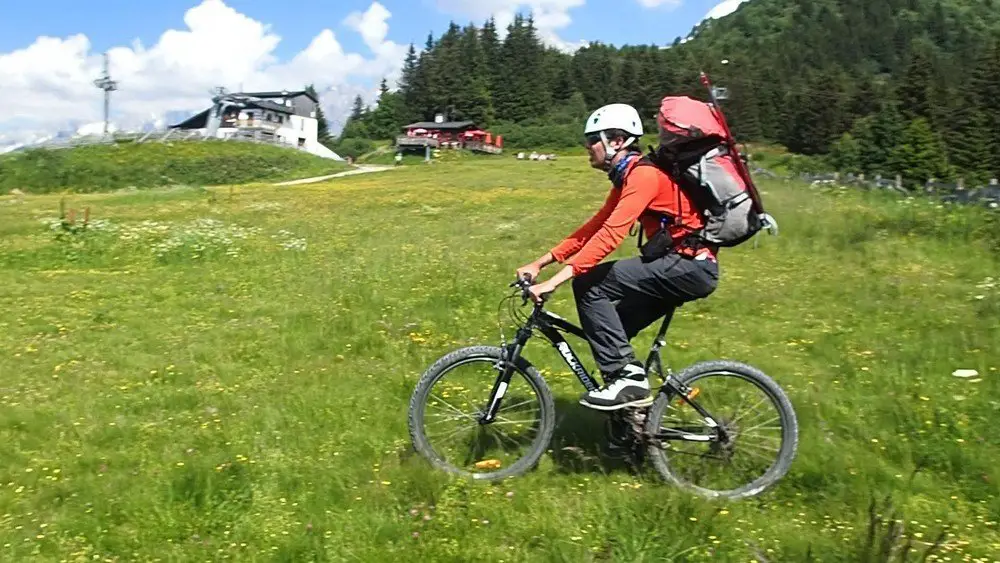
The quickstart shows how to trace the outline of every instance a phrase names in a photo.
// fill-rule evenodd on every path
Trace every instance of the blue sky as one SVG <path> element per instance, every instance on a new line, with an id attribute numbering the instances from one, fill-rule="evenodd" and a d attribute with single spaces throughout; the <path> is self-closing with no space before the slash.
<path id="1" fill-rule="evenodd" d="M 127 45 L 137 38 L 148 46 L 155 43 L 164 30 L 184 28 L 184 12 L 197 4 L 196 0 L 47 0 L 30 2 L 4 2 L 3 17 L 0 21 L 0 53 L 28 46 L 40 35 L 63 37 L 78 33 L 85 33 L 98 51 L 117 45 Z M 636 0 L 622 0 L 622 4 L 613 9 L 609 0 L 591 0 L 582 6 L 567 10 L 572 22 L 558 33 L 566 41 L 597 40 L 613 43 L 670 43 L 674 37 L 685 35 L 719 0 L 685 0 L 676 8 L 645 8 Z M 311 38 L 324 28 L 343 30 L 342 19 L 354 10 L 363 11 L 371 3 L 367 0 L 299 0 L 284 2 L 269 0 L 229 0 L 227 4 L 250 17 L 270 25 L 282 40 L 275 52 L 279 57 L 288 57 L 305 48 Z M 392 12 L 388 37 L 397 42 L 422 44 L 429 32 L 441 33 L 451 18 L 462 25 L 471 19 L 457 10 L 442 10 L 435 0 L 385 0 L 381 3 Z M 349 50 L 363 50 L 361 39 L 355 36 L 344 36 L 340 42 Z M 525 14 L 530 8 L 527 2 L 519 7 Z"/>
<path id="2" fill-rule="evenodd" d="M 103 52 L 109 52 L 111 73 L 120 84 L 112 99 L 112 129 L 127 130 L 157 127 L 206 108 L 213 87 L 250 90 L 296 89 L 313 82 L 320 93 L 332 129 L 338 132 L 356 95 L 373 104 L 379 81 L 384 78 L 394 85 L 409 43 L 422 47 L 429 32 L 439 36 L 450 22 L 480 24 L 492 14 L 503 27 L 517 13 L 534 13 L 540 37 L 549 44 L 566 51 L 592 40 L 615 44 L 670 44 L 713 10 L 721 14 L 745 0 L 623 0 L 614 8 L 606 0 L 195 0 L 4 0 L 0 17 L 0 103 L 9 110 L 0 116 L 0 148 L 57 134 L 92 132 L 102 119 L 102 94 L 92 83 L 99 74 Z"/>

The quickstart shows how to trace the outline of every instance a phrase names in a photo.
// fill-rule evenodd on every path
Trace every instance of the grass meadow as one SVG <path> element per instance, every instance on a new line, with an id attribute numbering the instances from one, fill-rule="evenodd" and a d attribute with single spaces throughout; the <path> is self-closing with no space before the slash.
<path id="1" fill-rule="evenodd" d="M 0 559 L 11 561 L 852 561 L 902 561 L 879 554 L 886 548 L 921 557 L 937 542 L 927 561 L 1000 561 L 1000 439 L 994 431 L 1000 408 L 1000 285 L 997 249 L 988 245 L 998 226 L 982 212 L 794 183 L 760 182 L 781 234 L 722 254 L 720 287 L 712 297 L 677 311 L 664 360 L 675 369 L 698 360 L 723 357 L 747 361 L 763 369 L 789 392 L 801 423 L 799 455 L 785 479 L 759 498 L 735 503 L 709 502 L 660 484 L 652 470 L 636 474 L 603 455 L 602 415 L 575 404 L 581 389 L 556 352 L 537 339 L 525 351 L 556 392 L 558 424 L 551 450 L 534 473 L 495 484 L 469 483 L 434 472 L 409 450 L 406 405 L 419 374 L 435 359 L 460 345 L 499 343 L 497 308 L 517 267 L 544 253 L 602 203 L 608 181 L 578 156 L 535 163 L 504 159 L 463 159 L 299 186 L 186 187 L 111 194 L 0 196 Z M 550 309 L 577 321 L 568 283 L 556 293 Z M 87 230 L 64 229 L 59 222 L 61 204 L 78 220 L 89 212 Z M 655 324 L 634 341 L 643 352 L 651 342 Z M 635 237 L 629 237 L 614 257 L 634 255 Z M 594 363 L 584 342 L 572 342 L 591 370 Z M 956 369 L 976 370 L 976 377 L 953 377 Z M 502 316 L 508 339 L 514 326 Z"/>

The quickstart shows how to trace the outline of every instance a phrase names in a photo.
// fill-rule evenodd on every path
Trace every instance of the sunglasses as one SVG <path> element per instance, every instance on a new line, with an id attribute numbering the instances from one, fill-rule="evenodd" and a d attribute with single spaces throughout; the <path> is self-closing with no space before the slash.
<path id="1" fill-rule="evenodd" d="M 600 134 L 585 135 L 585 142 L 586 146 L 590 146 L 602 142 L 602 138 L 601 138 Z"/>

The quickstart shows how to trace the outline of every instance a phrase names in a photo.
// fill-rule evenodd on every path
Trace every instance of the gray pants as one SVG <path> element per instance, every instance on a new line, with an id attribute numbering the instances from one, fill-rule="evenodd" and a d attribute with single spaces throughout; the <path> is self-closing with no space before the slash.
<path id="1" fill-rule="evenodd" d="M 697 260 L 671 253 L 655 260 L 638 257 L 602 263 L 580 276 L 573 279 L 572 286 L 582 327 L 586 334 L 598 367 L 603 374 L 611 374 L 636 359 L 629 341 L 639 332 L 682 303 L 708 297 L 717 287 L 719 272 L 717 263 L 707 260 Z"/>

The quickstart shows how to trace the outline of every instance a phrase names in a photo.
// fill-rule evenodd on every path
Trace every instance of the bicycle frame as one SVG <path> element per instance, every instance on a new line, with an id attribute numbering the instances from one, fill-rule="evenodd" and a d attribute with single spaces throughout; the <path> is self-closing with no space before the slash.
<path id="1" fill-rule="evenodd" d="M 489 399 L 486 411 L 480 419 L 480 424 L 488 424 L 494 420 L 513 373 L 515 363 L 536 327 L 553 346 L 587 391 L 597 390 L 599 386 L 597 382 L 584 366 L 569 343 L 563 336 L 562 331 L 587 341 L 583 329 L 554 313 L 544 310 L 542 303 L 536 305 L 526 324 L 518 329 L 510 354 L 504 348 L 504 355 L 500 365 L 501 371 L 496 380 Z M 664 339 L 667 329 L 673 318 L 674 311 L 670 310 L 665 316 L 647 357 L 647 373 L 655 366 L 655 370 L 665 387 L 679 395 L 709 421 L 713 418 L 701 407 L 689 399 L 690 388 L 672 377 L 670 371 L 664 376 L 660 350 L 666 343 Z"/>

